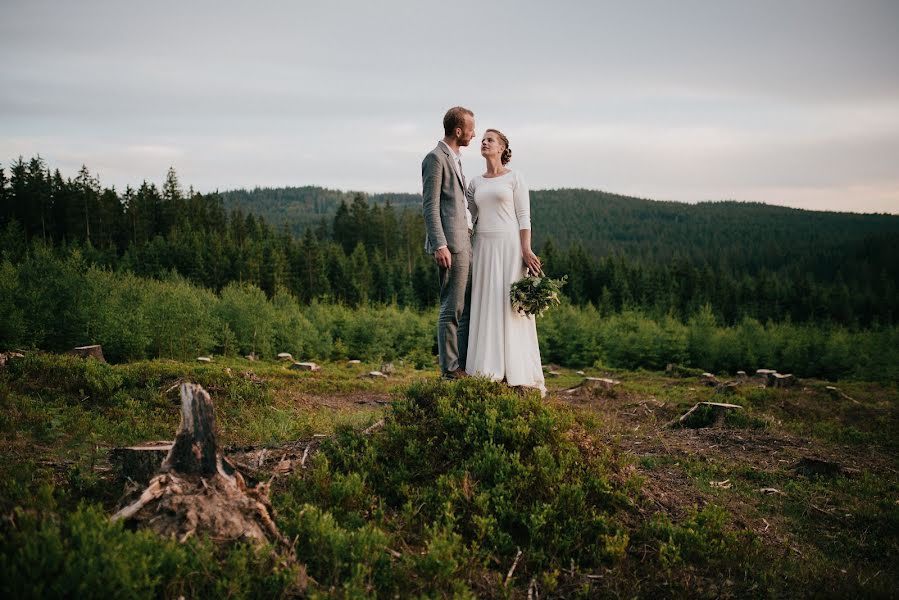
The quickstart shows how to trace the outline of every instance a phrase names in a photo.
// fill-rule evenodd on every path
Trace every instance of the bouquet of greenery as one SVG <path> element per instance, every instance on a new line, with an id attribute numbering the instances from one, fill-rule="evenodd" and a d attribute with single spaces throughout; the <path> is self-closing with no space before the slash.
<path id="1" fill-rule="evenodd" d="M 561 288 L 567 281 L 567 274 L 560 279 L 553 279 L 546 276 L 541 269 L 537 274 L 531 274 L 530 269 L 525 277 L 513 283 L 510 290 L 510 297 L 513 309 L 523 314 L 540 316 L 550 307 L 559 305 Z"/>

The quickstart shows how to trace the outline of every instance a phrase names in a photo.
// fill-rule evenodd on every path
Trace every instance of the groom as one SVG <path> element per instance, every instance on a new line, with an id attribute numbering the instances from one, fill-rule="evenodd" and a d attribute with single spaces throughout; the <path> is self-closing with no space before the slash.
<path id="1" fill-rule="evenodd" d="M 443 120 L 445 136 L 422 161 L 423 197 L 423 212 L 426 229 L 425 250 L 433 255 L 439 268 L 440 294 L 440 308 L 438 320 L 438 347 L 440 367 L 444 378 L 457 379 L 466 377 L 465 366 L 468 340 L 472 252 L 470 239 L 473 221 L 465 194 L 466 184 L 459 153 L 460 147 L 468 146 L 475 134 L 474 113 L 468 109 L 458 106 L 448 110 Z"/>

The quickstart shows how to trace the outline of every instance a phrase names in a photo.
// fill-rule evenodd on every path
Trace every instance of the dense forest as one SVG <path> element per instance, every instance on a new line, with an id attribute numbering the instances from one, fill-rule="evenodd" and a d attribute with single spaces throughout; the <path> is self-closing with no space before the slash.
<path id="1" fill-rule="evenodd" d="M 303 303 L 319 300 L 355 306 L 378 302 L 416 308 L 433 307 L 437 296 L 434 262 L 422 252 L 423 224 L 416 195 L 369 195 L 312 188 L 270 189 L 204 194 L 183 188 L 174 170 L 169 171 L 161 187 L 146 181 L 122 191 L 100 186 L 99 179 L 84 166 L 75 178 L 64 178 L 37 157 L 0 168 L 0 251 L 4 260 L 17 264 L 39 243 L 65 257 L 76 247 L 88 263 L 158 279 L 174 272 L 199 285 L 219 291 L 231 282 L 255 284 L 270 297 L 284 289 Z M 736 324 L 744 318 L 864 327 L 894 324 L 899 314 L 899 216 L 813 212 L 764 205 L 727 202 L 694 205 L 650 201 L 582 190 L 533 191 L 531 197 L 537 249 L 545 260 L 549 276 L 569 275 L 566 296 L 576 305 L 592 304 L 604 316 L 635 308 L 660 318 L 669 315 L 684 321 L 708 305 L 722 324 Z"/>

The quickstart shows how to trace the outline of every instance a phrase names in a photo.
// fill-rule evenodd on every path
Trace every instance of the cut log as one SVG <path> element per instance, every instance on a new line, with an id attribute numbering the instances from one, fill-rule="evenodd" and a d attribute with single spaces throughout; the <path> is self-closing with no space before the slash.
<path id="1" fill-rule="evenodd" d="M 101 345 L 89 345 L 87 346 L 76 347 L 69 351 L 68 354 L 79 356 L 83 358 L 94 358 L 102 362 L 106 362 L 103 354 Z"/>
<path id="2" fill-rule="evenodd" d="M 211 363 L 213 358 L 205 356 L 201 356 L 196 358 L 196 361 L 202 363 Z"/>
<path id="3" fill-rule="evenodd" d="M 122 508 L 112 516 L 112 520 L 125 520 L 139 528 L 150 529 L 166 537 L 173 537 L 182 542 L 197 534 L 206 535 L 218 542 L 243 540 L 259 543 L 274 543 L 287 550 L 288 543 L 278 530 L 272 518 L 272 510 L 268 497 L 269 484 L 260 484 L 254 487 L 248 486 L 242 474 L 225 463 L 217 445 L 212 400 L 201 386 L 185 382 L 181 387 L 181 423 L 174 443 L 163 462 L 160 473 L 151 479 L 147 487 L 136 501 Z"/>
<path id="4" fill-rule="evenodd" d="M 293 370 L 308 371 L 318 371 L 322 368 L 319 365 L 313 362 L 294 362 L 289 368 Z"/>
<path id="5" fill-rule="evenodd" d="M 351 366 L 360 365 L 362 361 L 358 359 L 351 359 L 347 361 L 347 366 Z"/>
<path id="6" fill-rule="evenodd" d="M 277 359 L 280 361 L 289 361 L 293 362 L 294 360 L 291 354 L 286 352 L 282 352 L 282 353 L 277 354 Z"/>
<path id="7" fill-rule="evenodd" d="M 110 460 L 116 468 L 120 479 L 125 480 L 129 479 L 146 486 L 154 475 L 158 473 L 165 459 L 173 445 L 173 441 L 155 441 L 133 446 L 121 448 L 113 448 L 110 452 Z"/>
<path id="8" fill-rule="evenodd" d="M 700 425 L 704 427 L 710 426 L 715 427 L 723 426 L 727 413 L 733 410 L 742 409 L 742 406 L 733 404 L 709 402 L 699 402 L 688 411 L 680 417 L 669 423 L 669 427 L 685 427 L 688 423 L 693 415 L 703 407 L 707 407 L 711 408 L 712 414 L 711 423 Z"/>

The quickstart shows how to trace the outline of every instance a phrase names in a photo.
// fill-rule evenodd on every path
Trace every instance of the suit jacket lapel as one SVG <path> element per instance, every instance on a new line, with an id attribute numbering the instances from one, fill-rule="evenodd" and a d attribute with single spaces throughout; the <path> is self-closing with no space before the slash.
<path id="1" fill-rule="evenodd" d="M 438 146 L 443 152 L 446 156 L 452 168 L 463 191 L 463 193 L 465 192 L 464 185 L 462 178 L 461 173 L 456 162 L 456 159 L 452 152 L 445 143 L 439 141 Z"/>

